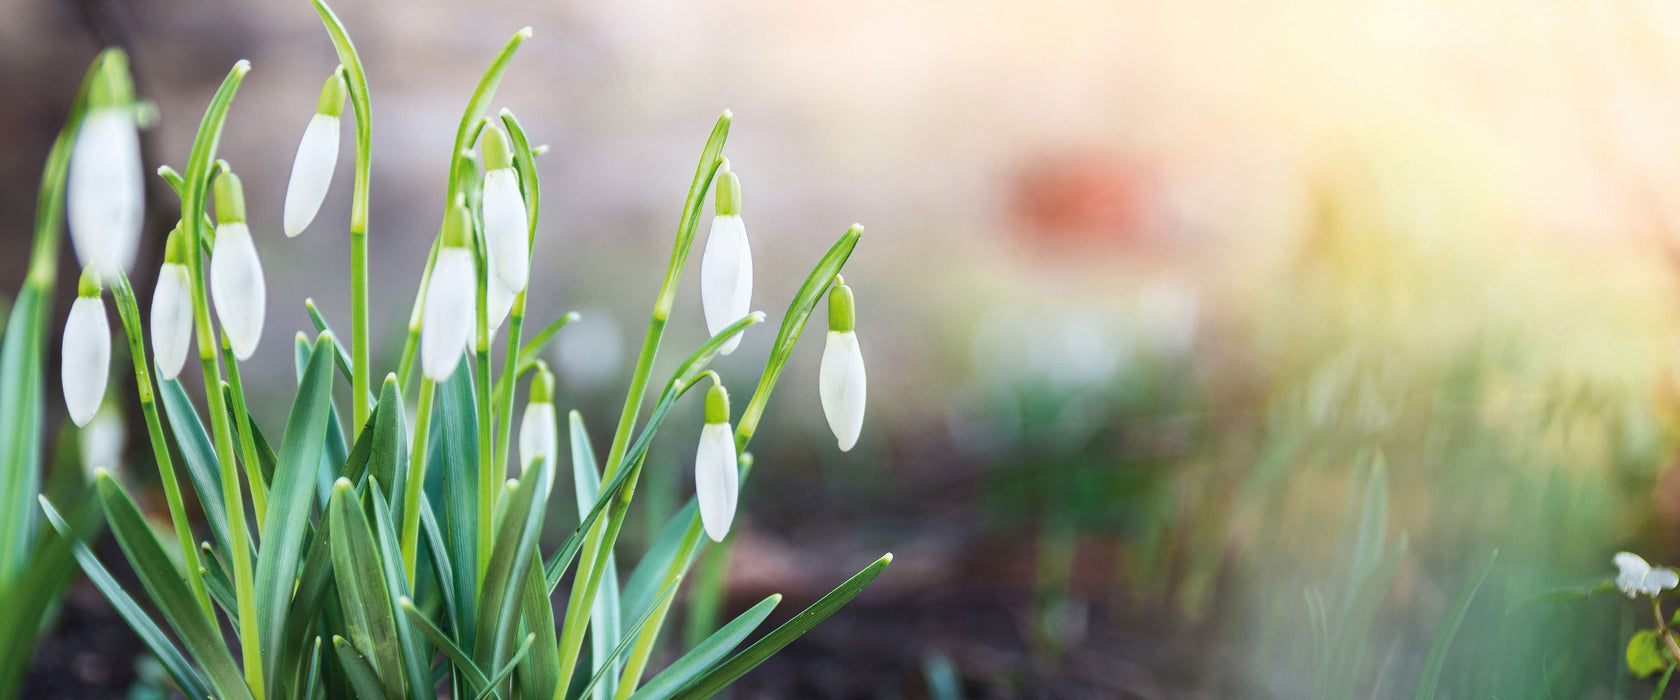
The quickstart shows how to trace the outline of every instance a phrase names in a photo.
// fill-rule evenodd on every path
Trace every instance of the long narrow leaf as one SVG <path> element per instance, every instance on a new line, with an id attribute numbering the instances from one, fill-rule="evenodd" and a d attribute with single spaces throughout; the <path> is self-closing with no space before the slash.
<path id="1" fill-rule="evenodd" d="M 1439 628 L 1429 648 L 1414 696 L 1414 700 L 1428 700 L 1436 697 L 1439 680 L 1453 641 L 1474 597 L 1491 570 L 1499 554 L 1496 549 L 1477 575 L 1466 583 Z"/>
<path id="2" fill-rule="evenodd" d="M 633 696 L 639 700 L 643 698 L 665 698 L 687 685 L 707 669 L 711 668 L 755 630 L 780 602 L 781 596 L 777 594 L 768 597 L 721 628 L 704 641 L 653 678 Z"/>
<path id="3" fill-rule="evenodd" d="M 369 661 L 387 700 L 396 700 L 404 696 L 404 676 L 395 623 L 392 617 L 393 606 L 379 561 L 380 557 L 369 526 L 359 507 L 353 487 L 347 479 L 341 479 L 335 484 L 329 507 L 333 537 L 332 546 L 334 573 L 350 642 Z"/>

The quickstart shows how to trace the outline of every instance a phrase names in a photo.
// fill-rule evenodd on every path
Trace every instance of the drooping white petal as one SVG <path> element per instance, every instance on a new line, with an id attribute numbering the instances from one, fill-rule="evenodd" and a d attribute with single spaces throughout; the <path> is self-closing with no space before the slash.
<path id="1" fill-rule="evenodd" d="M 469 342 L 476 318 L 475 264 L 471 250 L 451 246 L 440 249 L 427 289 L 421 336 L 421 352 L 422 368 L 426 376 L 436 382 L 446 381 L 454 372 Z"/>
<path id="2" fill-rule="evenodd" d="M 715 335 L 749 313 L 753 280 L 752 258 L 743 220 L 738 215 L 714 216 L 703 255 L 701 273 L 701 293 L 703 309 L 709 333 Z M 739 345 L 741 334 L 736 334 L 721 347 L 722 354 L 730 354 Z"/>
<path id="3" fill-rule="evenodd" d="M 714 542 L 721 542 L 728 533 L 736 510 L 739 478 L 737 458 L 731 427 L 726 423 L 703 425 L 696 455 L 695 470 L 696 493 L 705 531 Z"/>
<path id="4" fill-rule="evenodd" d="M 493 336 L 508 317 L 516 294 L 508 289 L 499 278 L 491 275 L 487 282 L 487 309 L 490 326 L 489 330 Z"/>
<path id="5" fill-rule="evenodd" d="M 1628 552 L 1619 552 L 1613 558 L 1613 563 L 1620 569 L 1615 583 L 1623 592 L 1631 598 L 1642 594 L 1654 596 L 1665 590 L 1680 585 L 1680 575 L 1673 570 L 1665 567 L 1651 567 L 1641 556 Z"/>
<path id="6" fill-rule="evenodd" d="M 340 138 L 340 118 L 318 113 L 311 118 L 300 142 L 293 165 L 284 204 L 283 227 L 287 237 L 295 237 L 308 227 L 318 212 L 329 188 L 337 160 Z"/>
<path id="7" fill-rule="evenodd" d="M 223 329 L 227 333 L 231 348 L 236 358 L 242 361 L 254 354 L 262 333 L 266 309 L 266 287 L 261 263 L 247 225 L 235 222 L 218 226 L 211 259 L 210 280 L 212 300 Z"/>
<path id="8" fill-rule="evenodd" d="M 120 461 L 126 442 L 126 429 L 120 411 L 116 410 L 111 403 L 105 403 L 86 426 L 81 429 L 78 439 L 85 474 L 91 480 L 96 470 L 101 468 L 114 472 L 120 471 Z"/>
<path id="9" fill-rule="evenodd" d="M 193 323 L 189 272 L 186 266 L 178 263 L 165 263 L 160 270 L 150 310 L 150 327 L 154 358 L 160 377 L 164 380 L 176 379 L 184 365 L 192 339 Z"/>
<path id="10" fill-rule="evenodd" d="M 559 455 L 556 413 L 553 404 L 548 402 L 528 403 L 521 421 L 519 435 L 519 442 L 521 473 L 530 469 L 537 458 L 541 457 L 550 468 L 547 488 L 551 494 L 555 471 L 558 467 L 556 460 Z"/>
<path id="11" fill-rule="evenodd" d="M 143 204 L 143 179 L 138 131 L 131 109 L 113 107 L 96 110 L 86 116 L 72 149 L 67 192 L 67 216 L 73 246 L 82 265 L 108 277 L 127 270 L 134 260 L 141 228 Z"/>
<path id="12" fill-rule="evenodd" d="M 485 236 L 493 274 L 513 293 L 524 290 L 528 282 L 529 260 L 529 247 L 527 210 L 520 191 L 517 176 L 510 167 L 487 172 L 484 180 L 482 206 Z"/>
<path id="13" fill-rule="evenodd" d="M 66 322 L 62 344 L 61 380 L 67 408 L 74 423 L 79 427 L 84 427 L 92 420 L 103 400 L 107 384 L 111 351 L 111 336 L 103 302 L 99 297 L 78 297 L 73 304 Z"/>
<path id="14" fill-rule="evenodd" d="M 860 349 L 854 332 L 829 331 L 820 367 L 819 394 L 825 416 L 841 450 L 848 451 L 854 446 L 861 430 L 866 401 L 866 374 Z"/>

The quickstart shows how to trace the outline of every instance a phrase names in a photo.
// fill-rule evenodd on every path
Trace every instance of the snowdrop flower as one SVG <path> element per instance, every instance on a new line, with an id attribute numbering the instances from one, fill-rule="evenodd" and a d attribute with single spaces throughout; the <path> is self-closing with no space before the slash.
<path id="1" fill-rule="evenodd" d="M 512 154 L 507 138 L 499 128 L 491 124 L 483 132 L 482 156 L 486 173 L 483 180 L 481 206 L 490 276 L 498 278 L 510 296 L 524 290 L 528 284 L 529 260 L 529 227 L 526 205 L 522 197 L 518 176 L 512 167 Z"/>
<path id="2" fill-rule="evenodd" d="M 1680 585 L 1680 575 L 1673 570 L 1665 567 L 1654 568 L 1641 557 L 1629 552 L 1620 552 L 1613 556 L 1613 562 L 1620 570 L 1616 580 L 1617 585 L 1630 599 L 1639 595 L 1655 596 L 1663 591 Z"/>
<path id="3" fill-rule="evenodd" d="M 324 84 L 319 97 L 317 110 L 305 130 L 295 157 L 285 198 L 283 217 L 283 228 L 287 237 L 295 237 L 308 227 L 318 212 L 331 182 L 338 155 L 341 128 L 340 120 L 347 92 L 342 65 Z"/>
<path id="4" fill-rule="evenodd" d="M 491 272 L 486 278 L 487 310 L 489 325 L 489 331 L 492 338 L 509 316 L 516 294 L 509 289 Z"/>
<path id="5" fill-rule="evenodd" d="M 186 244 L 184 231 L 179 224 L 167 237 L 165 261 L 160 270 L 150 309 L 150 326 L 154 360 L 160 377 L 165 381 L 176 379 L 184 365 L 191 342 L 194 321 L 191 297 L 191 282 L 186 257 Z"/>
<path id="6" fill-rule="evenodd" d="M 823 411 L 841 451 L 849 451 L 855 444 L 861 430 L 866 400 L 866 373 L 861 353 L 855 334 L 855 310 L 853 293 L 837 275 L 828 300 L 829 330 L 820 368 L 819 391 Z"/>
<path id="7" fill-rule="evenodd" d="M 214 191 L 218 222 L 210 264 L 210 282 L 212 299 L 219 319 L 236 358 L 242 361 L 250 358 L 257 347 L 263 327 L 266 308 L 266 289 L 263 272 L 246 220 L 242 185 L 237 175 L 225 170 L 215 178 Z"/>
<path id="8" fill-rule="evenodd" d="M 78 289 L 78 297 L 73 304 L 66 322 L 62 344 L 61 380 L 67 408 L 74 423 L 79 427 L 86 427 L 95 415 L 103 401 L 107 384 L 111 351 L 111 335 L 102 298 L 102 287 L 96 272 L 90 267 L 84 269 Z"/>
<path id="9" fill-rule="evenodd" d="M 105 402 L 88 424 L 79 431 L 78 442 L 85 475 L 92 481 L 97 469 L 104 469 L 115 472 L 121 469 L 120 461 L 126 442 L 126 429 L 120 412 L 114 402 Z"/>
<path id="10" fill-rule="evenodd" d="M 135 258 L 141 228 L 144 193 L 138 125 L 125 53 L 109 52 L 88 92 L 86 114 L 72 148 L 68 177 L 67 214 L 72 243 L 80 263 L 105 277 L 127 270 Z"/>
<path id="11" fill-rule="evenodd" d="M 752 259 L 744 223 L 740 215 L 742 200 L 740 182 L 725 160 L 719 169 L 715 189 L 715 214 L 703 254 L 701 270 L 701 296 L 708 332 L 714 335 L 748 314 L 753 283 Z M 722 354 L 729 355 L 740 344 L 741 335 L 737 334 L 725 342 L 721 349 Z"/>
<path id="12" fill-rule="evenodd" d="M 468 347 L 475 324 L 476 274 L 474 254 L 471 248 L 471 217 L 464 205 L 457 202 L 446 216 L 439 249 L 427 287 L 421 335 L 421 358 L 424 375 L 436 382 L 446 381 L 454 372 L 462 354 Z"/>
<path id="13" fill-rule="evenodd" d="M 705 423 L 700 436 L 695 461 L 695 474 L 696 494 L 704 528 L 709 538 L 720 543 L 729 532 L 737 506 L 739 478 L 737 455 L 732 430 L 729 423 L 730 411 L 727 393 L 722 386 L 714 381 L 706 396 L 704 414 Z"/>
<path id="14" fill-rule="evenodd" d="M 538 360 L 536 374 L 530 386 L 527 406 L 521 421 L 519 433 L 519 444 L 521 473 L 529 470 L 539 457 L 550 466 L 546 488 L 551 494 L 558 453 L 557 415 L 553 404 L 554 378 L 546 364 Z"/>

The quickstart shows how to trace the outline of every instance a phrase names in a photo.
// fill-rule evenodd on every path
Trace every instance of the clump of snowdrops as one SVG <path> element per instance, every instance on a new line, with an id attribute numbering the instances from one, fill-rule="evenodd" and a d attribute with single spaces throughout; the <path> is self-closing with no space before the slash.
<path id="1" fill-rule="evenodd" d="M 46 169 L 31 284 L 43 273 L 47 296 L 63 205 L 82 276 L 63 331 L 62 392 L 71 420 L 87 427 L 107 401 L 113 333 L 107 320 L 106 291 L 114 300 L 176 538 L 161 542 L 112 470 L 96 469 L 90 495 L 164 622 L 161 626 L 79 541 L 89 530 L 43 497 L 20 527 L 27 533 L 40 513 L 187 696 L 196 698 L 339 697 L 434 698 L 445 684 L 452 698 L 702 698 L 726 686 L 848 602 L 892 561 L 886 554 L 787 623 L 737 651 L 780 602 L 779 594 L 764 599 L 661 670 L 650 668 L 654 645 L 680 584 L 707 539 L 721 542 L 732 528 L 740 485 L 753 466 L 747 448 L 778 378 L 811 314 L 826 296 L 829 330 L 819 372 L 820 402 L 842 450 L 851 449 L 862 427 L 866 390 L 853 295 L 838 275 L 862 233 L 854 224 L 822 256 L 785 311 L 765 370 L 736 414 L 724 379 L 706 365 L 767 316 L 752 309 L 753 266 L 743 215 L 743 184 L 722 155 L 732 115 L 721 115 L 704 146 L 614 436 L 603 459 L 591 444 L 577 411 L 566 416 L 580 524 L 558 549 L 544 550 L 538 541 L 563 455 L 554 382 L 540 355 L 572 313 L 523 338 L 540 199 L 533 146 L 511 111 L 485 118 L 501 75 L 530 30 L 517 32 L 487 69 L 459 122 L 437 234 L 419 283 L 398 365 L 381 379 L 370 361 L 367 276 L 370 101 L 366 75 L 344 27 L 322 0 L 314 1 L 342 65 L 327 78 L 296 153 L 280 224 L 247 219 L 244 188 L 232 164 L 215 157 L 228 108 L 251 66 L 235 63 L 203 117 L 184 170 L 157 168 L 181 200 L 181 221 L 167 239 L 165 259 L 144 320 L 127 276 L 140 245 L 143 173 L 137 130 L 147 111 L 135 100 L 124 55 L 111 49 L 96 60 Z M 314 220 L 333 179 L 345 111 L 354 117 L 355 164 L 349 237 L 352 326 L 339 335 L 310 304 L 317 334 L 293 340 L 299 387 L 282 431 L 267 433 L 248 412 L 240 368 L 265 339 L 265 284 L 255 237 L 337 234 Z M 651 442 L 675 402 L 701 387 L 704 425 L 671 427 L 697 435 L 693 501 L 678 513 L 620 587 L 612 554 Z M 699 271 L 707 340 L 683 361 L 642 417 L 650 376 L 708 194 L 716 203 Z M 29 394 L 8 383 L 4 413 L 25 412 L 39 457 L 40 381 Z M 209 428 L 178 378 L 196 346 Z M 209 539 L 192 530 L 184 507 L 189 490 L 203 507 Z M 339 379 L 351 385 L 347 425 L 331 394 Z M 179 446 L 188 488 L 182 488 L 166 435 Z M 11 371 L 18 324 L 12 324 L 2 366 Z M 550 595 L 569 579 L 565 608 L 551 607 Z M 40 333 L 35 332 L 28 371 L 39 373 Z M 516 412 L 518 386 L 527 376 L 526 403 Z M 40 300 L 15 312 L 43 316 Z"/>

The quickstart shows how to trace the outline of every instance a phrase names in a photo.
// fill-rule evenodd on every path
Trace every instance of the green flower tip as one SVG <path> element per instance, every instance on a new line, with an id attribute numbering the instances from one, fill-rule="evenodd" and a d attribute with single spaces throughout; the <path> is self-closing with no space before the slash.
<path id="1" fill-rule="evenodd" d="M 184 228 L 182 223 L 178 222 L 174 228 L 168 235 L 166 239 L 165 263 L 184 264 L 188 263 Z"/>
<path id="2" fill-rule="evenodd" d="M 487 171 L 495 171 L 512 167 L 512 153 L 507 136 L 503 133 L 501 129 L 493 125 L 488 125 L 482 135 L 481 149 L 484 166 Z"/>
<path id="3" fill-rule="evenodd" d="M 441 245 L 445 247 L 458 247 L 465 248 L 470 246 L 472 229 L 471 214 L 462 202 L 457 201 L 450 209 L 446 215 L 441 234 Z"/>
<path id="4" fill-rule="evenodd" d="M 346 99 L 348 88 L 343 76 L 345 70 L 341 66 L 328 77 L 323 86 L 318 100 L 317 113 L 337 118 L 341 116 Z"/>
<path id="5" fill-rule="evenodd" d="M 833 288 L 830 291 L 828 304 L 829 318 L 829 330 L 837 332 L 849 332 L 855 329 L 855 304 L 852 291 L 837 274 Z"/>
<path id="6" fill-rule="evenodd" d="M 529 402 L 535 404 L 552 403 L 554 394 L 554 378 L 546 363 L 539 360 L 536 364 L 536 375 L 533 379 L 529 391 Z"/>
<path id="7" fill-rule="evenodd" d="M 111 107 L 125 107 L 133 103 L 133 86 L 126 53 L 120 49 L 107 49 L 102 55 L 97 78 L 90 87 L 87 99 L 89 110 Z"/>
<path id="8" fill-rule="evenodd" d="M 742 205 L 741 186 L 738 177 L 730 168 L 728 158 L 723 158 L 719 168 L 715 190 L 715 211 L 718 216 L 740 216 Z"/>
<path id="9" fill-rule="evenodd" d="M 101 281 L 96 271 L 91 266 L 83 269 L 78 286 L 78 296 L 86 298 L 96 298 L 101 296 L 103 289 Z"/>
<path id="10" fill-rule="evenodd" d="M 704 414 L 705 423 L 709 425 L 718 424 L 725 424 L 729 422 L 730 412 L 728 394 L 724 387 L 719 383 L 714 383 L 710 388 L 706 396 Z"/>
<path id="11" fill-rule="evenodd" d="M 213 187 L 218 224 L 243 223 L 246 219 L 246 214 L 242 183 L 237 175 L 230 170 L 224 169 L 214 180 Z"/>

